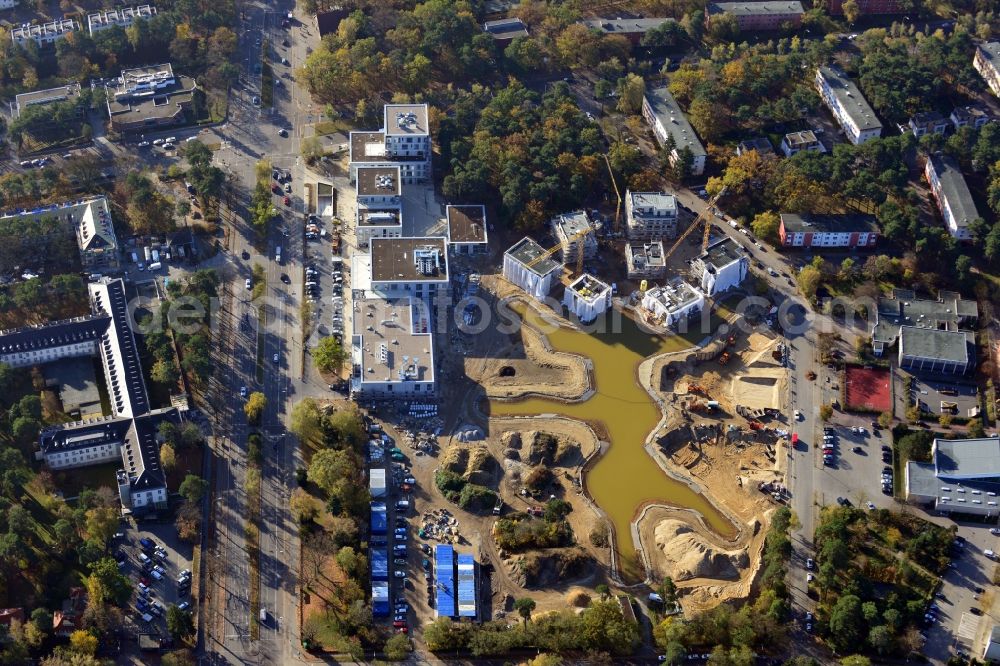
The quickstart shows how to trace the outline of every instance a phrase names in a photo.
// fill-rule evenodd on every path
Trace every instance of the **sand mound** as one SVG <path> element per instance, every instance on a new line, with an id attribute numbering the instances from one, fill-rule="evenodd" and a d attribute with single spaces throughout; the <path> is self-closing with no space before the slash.
<path id="1" fill-rule="evenodd" d="M 785 381 L 785 371 L 782 367 L 769 370 L 758 369 L 749 374 L 737 376 L 732 381 L 731 392 L 733 403 L 753 409 L 774 408 L 781 409 L 781 394 Z"/>
<path id="2" fill-rule="evenodd" d="M 591 598 L 587 590 L 580 588 L 573 588 L 566 596 L 566 601 L 569 606 L 574 607 L 584 608 L 588 606 L 591 600 Z"/>
<path id="3" fill-rule="evenodd" d="M 663 520 L 655 529 L 655 544 L 662 554 L 666 572 L 676 582 L 699 578 L 726 580 L 737 580 L 742 570 L 749 566 L 749 558 L 745 550 L 726 551 L 715 547 L 709 543 L 689 526 L 679 520 Z"/>

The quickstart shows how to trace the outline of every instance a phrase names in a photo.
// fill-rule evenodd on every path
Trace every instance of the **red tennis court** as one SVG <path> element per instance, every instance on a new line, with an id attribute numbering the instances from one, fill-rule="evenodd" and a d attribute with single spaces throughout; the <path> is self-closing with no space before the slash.
<path id="1" fill-rule="evenodd" d="M 882 412 L 889 411 L 891 407 L 890 372 L 883 368 L 867 368 L 855 366 L 846 366 L 845 371 L 845 409 L 861 409 Z"/>

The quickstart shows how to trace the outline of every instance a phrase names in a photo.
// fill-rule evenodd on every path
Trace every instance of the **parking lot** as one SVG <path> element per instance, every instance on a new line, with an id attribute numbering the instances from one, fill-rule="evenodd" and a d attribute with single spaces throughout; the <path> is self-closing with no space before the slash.
<path id="1" fill-rule="evenodd" d="M 826 478 L 821 485 L 823 495 L 817 501 L 822 504 L 845 503 L 840 500 L 847 500 L 851 505 L 863 507 L 869 503 L 878 508 L 893 508 L 892 486 L 893 480 L 890 433 L 872 427 L 871 419 L 860 416 L 844 415 L 836 424 L 828 424 L 824 430 L 824 440 L 816 454 L 817 464 L 822 465 Z"/>
<path id="2" fill-rule="evenodd" d="M 116 540 L 115 555 L 122 573 L 130 579 L 134 587 L 133 597 L 130 601 L 128 616 L 143 633 L 158 633 L 163 637 L 168 636 L 165 619 L 167 610 L 172 603 L 182 607 L 194 605 L 191 595 L 191 567 L 192 546 L 177 541 L 175 529 L 171 523 L 139 523 L 137 528 L 124 526 Z M 188 572 L 187 585 L 177 584 L 184 571 Z"/>

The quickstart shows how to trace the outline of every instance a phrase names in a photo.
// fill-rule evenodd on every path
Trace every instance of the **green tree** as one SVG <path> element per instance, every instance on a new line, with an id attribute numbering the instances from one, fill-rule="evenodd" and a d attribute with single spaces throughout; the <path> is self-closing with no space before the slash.
<path id="1" fill-rule="evenodd" d="M 386 641 L 383 651 L 387 659 L 394 661 L 404 661 L 414 649 L 410 640 L 405 634 L 395 634 Z"/>
<path id="2" fill-rule="evenodd" d="M 166 624 L 169 633 L 178 641 L 194 633 L 194 624 L 192 614 L 188 611 L 182 610 L 175 605 L 171 604 L 167 609 Z"/>
<path id="3" fill-rule="evenodd" d="M 863 638 L 862 632 L 863 628 L 863 619 L 861 613 L 861 600 L 856 596 L 848 594 L 840 597 L 830 612 L 829 624 L 830 632 L 830 642 L 837 650 L 842 652 L 858 645 Z"/>
<path id="4" fill-rule="evenodd" d="M 336 338 L 331 336 L 322 338 L 316 346 L 311 351 L 312 356 L 317 369 L 326 374 L 338 372 L 341 368 L 343 363 L 346 358 L 346 352 Z"/>
<path id="5" fill-rule="evenodd" d="M 325 150 L 319 137 L 313 136 L 302 138 L 300 145 L 300 152 L 308 164 L 314 164 L 322 158 L 325 154 Z"/>
<path id="6" fill-rule="evenodd" d="M 108 603 L 116 605 L 121 605 L 125 603 L 131 594 L 132 585 L 129 579 L 120 573 L 116 562 L 111 557 L 104 557 L 89 565 L 90 572 L 85 581 L 91 604 L 101 604 Z"/>
<path id="7" fill-rule="evenodd" d="M 181 483 L 178 489 L 179 493 L 188 501 L 194 504 L 198 503 L 209 489 L 209 482 L 194 474 L 188 474 Z"/>
<path id="8" fill-rule="evenodd" d="M 259 425 L 266 405 L 266 398 L 262 392 L 256 391 L 250 394 L 244 406 L 244 411 L 248 421 L 252 425 Z"/>
<path id="9" fill-rule="evenodd" d="M 840 661 L 841 666 L 871 666 L 871 662 L 869 658 L 861 655 L 852 655 L 842 658 Z"/>
<path id="10" fill-rule="evenodd" d="M 310 463 L 307 474 L 310 482 L 315 484 L 330 496 L 342 491 L 344 484 L 349 484 L 353 482 L 357 474 L 357 470 L 349 452 L 341 450 L 325 449 L 314 454 Z"/>
<path id="11" fill-rule="evenodd" d="M 802 268 L 799 273 L 797 278 L 799 289 L 803 295 L 810 299 L 814 298 L 816 294 L 822 278 L 820 271 L 813 266 L 809 265 Z"/>
<path id="12" fill-rule="evenodd" d="M 289 421 L 289 430 L 297 437 L 304 442 L 317 443 L 321 440 L 323 433 L 322 425 L 323 417 L 317 402 L 311 398 L 304 398 L 292 408 Z"/>
<path id="13" fill-rule="evenodd" d="M 820 408 L 819 413 L 821 420 L 825 422 L 830 420 L 833 414 L 833 409 L 832 405 L 828 404 L 823 404 Z"/>
<path id="14" fill-rule="evenodd" d="M 895 642 L 892 630 L 887 625 L 878 625 L 871 628 L 868 637 L 868 641 L 877 652 L 881 655 L 886 654 L 892 650 Z"/>
<path id="15" fill-rule="evenodd" d="M 641 110 L 646 90 L 645 82 L 642 77 L 629 72 L 623 80 L 620 86 L 620 95 L 617 108 L 620 112 L 631 115 L 638 114 Z"/>
<path id="16" fill-rule="evenodd" d="M 776 243 L 779 241 L 780 216 L 772 211 L 766 211 L 756 215 L 751 223 L 751 229 L 756 236 L 769 242 Z"/>
<path id="17" fill-rule="evenodd" d="M 162 359 L 155 361 L 150 371 L 150 376 L 153 381 L 164 386 L 175 386 L 179 378 L 179 373 L 172 359 L 168 360 Z"/>
<path id="18" fill-rule="evenodd" d="M 531 617 L 531 615 L 536 606 L 536 602 L 532 599 L 528 597 L 523 597 L 515 601 L 514 606 L 515 609 L 521 617 L 525 625 L 526 626 Z"/>
<path id="19" fill-rule="evenodd" d="M 87 631 L 81 629 L 73 632 L 70 636 L 70 648 L 72 651 L 82 655 L 93 656 L 98 648 L 98 641 L 97 637 Z"/>

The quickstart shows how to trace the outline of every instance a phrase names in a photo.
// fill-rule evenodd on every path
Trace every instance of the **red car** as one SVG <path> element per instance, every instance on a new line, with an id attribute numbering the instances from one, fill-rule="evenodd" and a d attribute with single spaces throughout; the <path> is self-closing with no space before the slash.
<path id="1" fill-rule="evenodd" d="M 404 626 L 405 627 L 400 627 L 396 628 L 396 633 L 408 634 L 408 628 Z"/>
<path id="2" fill-rule="evenodd" d="M 283 203 L 285 206 L 289 206 L 291 205 L 291 201 L 289 197 L 287 196 L 286 195 L 283 199 Z"/>
<path id="3" fill-rule="evenodd" d="M 393 621 L 393 626 L 397 628 L 405 628 L 407 625 L 405 621 Z"/>
<path id="4" fill-rule="evenodd" d="M 272 193 L 278 194 L 282 191 L 281 190 L 280 186 L 276 184 L 272 184 L 271 189 Z"/>
<path id="5" fill-rule="evenodd" d="M 150 584 L 150 583 L 149 579 L 145 577 L 140 577 L 139 580 L 142 584 L 147 586 L 147 588 Z"/>

